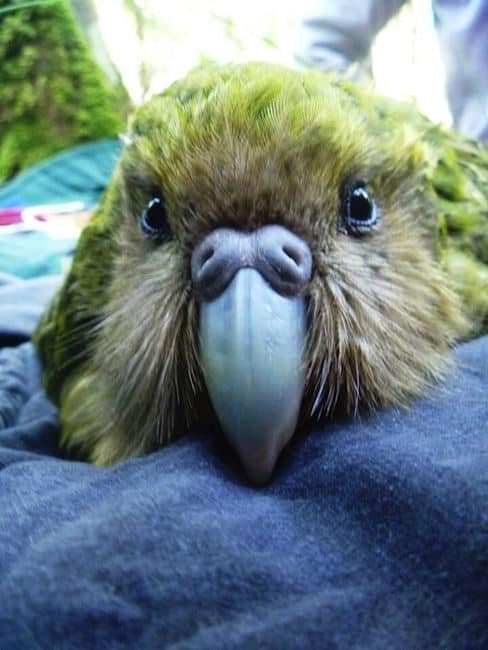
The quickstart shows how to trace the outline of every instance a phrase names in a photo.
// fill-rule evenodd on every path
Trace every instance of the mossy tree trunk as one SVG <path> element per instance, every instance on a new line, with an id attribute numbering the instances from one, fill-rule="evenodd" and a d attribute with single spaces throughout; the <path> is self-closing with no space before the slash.
<path id="1" fill-rule="evenodd" d="M 23 169 L 63 149 L 95 139 L 116 136 L 124 127 L 125 117 L 120 106 L 120 92 L 113 89 L 96 63 L 77 23 L 68 1 L 64 0 L 28 6 L 21 0 L 0 0 L 0 182 L 7 180 Z"/>

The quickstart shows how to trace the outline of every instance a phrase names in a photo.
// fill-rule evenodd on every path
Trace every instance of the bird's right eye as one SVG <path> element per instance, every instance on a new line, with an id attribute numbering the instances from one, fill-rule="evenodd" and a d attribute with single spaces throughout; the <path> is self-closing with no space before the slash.
<path id="1" fill-rule="evenodd" d="M 159 196 L 155 196 L 148 202 L 141 215 L 140 224 L 142 232 L 152 239 L 158 241 L 166 241 L 171 239 L 171 232 L 163 198 Z"/>

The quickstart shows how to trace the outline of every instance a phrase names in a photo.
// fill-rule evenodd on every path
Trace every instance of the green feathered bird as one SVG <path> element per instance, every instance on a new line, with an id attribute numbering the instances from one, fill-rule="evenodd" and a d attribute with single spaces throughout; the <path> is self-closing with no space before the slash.
<path id="1" fill-rule="evenodd" d="M 250 480 L 258 484 L 268 481 L 278 457 L 298 427 L 333 415 L 386 405 L 404 405 L 438 381 L 450 367 L 449 350 L 456 340 L 488 331 L 488 151 L 484 146 L 432 124 L 409 105 L 395 104 L 337 77 L 259 64 L 199 67 L 138 110 L 131 123 L 128 142 L 102 204 L 82 234 L 70 273 L 39 325 L 35 337 L 48 394 L 60 406 L 62 445 L 101 465 L 150 452 L 205 420 L 219 426 L 240 458 Z"/>

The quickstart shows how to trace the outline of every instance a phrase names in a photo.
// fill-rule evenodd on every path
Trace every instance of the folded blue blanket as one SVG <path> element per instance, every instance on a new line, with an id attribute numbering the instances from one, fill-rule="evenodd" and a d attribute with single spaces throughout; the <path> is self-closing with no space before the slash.
<path id="1" fill-rule="evenodd" d="M 8 182 L 0 185 L 0 207 L 8 207 L 80 201 L 88 206 L 92 206 L 98 203 L 101 193 L 106 188 L 123 145 L 119 139 L 103 139 L 79 145 L 64 151 L 32 167 Z"/>
<path id="2" fill-rule="evenodd" d="M 418 401 L 409 412 L 388 410 L 356 422 L 332 423 L 312 432 L 289 450 L 270 486 L 258 490 L 249 486 L 213 432 L 187 437 L 151 455 L 105 469 L 63 459 L 57 450 L 58 414 L 42 391 L 38 365 L 30 343 L 22 343 L 47 297 L 29 281 L 16 283 L 18 312 L 11 300 L 9 311 L 0 312 L 0 345 L 19 343 L 0 352 L 0 649 L 64 648 L 276 648 L 361 649 L 488 648 L 488 337 L 463 345 L 457 350 L 458 369 L 432 397 Z M 28 321 L 23 320 L 22 305 L 30 305 Z M 4 288 L 0 287 L 0 305 L 4 305 Z"/>

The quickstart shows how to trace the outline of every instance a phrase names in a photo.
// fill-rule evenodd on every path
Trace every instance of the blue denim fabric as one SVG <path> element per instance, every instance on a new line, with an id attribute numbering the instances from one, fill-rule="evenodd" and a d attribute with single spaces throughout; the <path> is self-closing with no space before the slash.
<path id="1" fill-rule="evenodd" d="M 455 352 L 458 366 L 446 382 L 430 395 L 416 401 L 410 411 L 386 410 L 358 421 L 331 422 L 303 437 L 286 453 L 270 486 L 258 490 L 247 484 L 237 464 L 213 431 L 189 437 L 148 456 L 103 469 L 63 459 L 57 450 L 58 414 L 41 389 L 39 366 L 30 343 L 0 350 L 0 645 L 3 650 L 85 648 L 143 649 L 170 648 L 367 649 L 488 648 L 488 341 L 487 337 L 460 346 Z M 41 307 L 46 299 L 28 281 L 18 285 L 18 301 Z M 32 325 L 10 311 L 10 317 L 24 333 Z M 12 330 L 1 318 L 0 346 Z"/>

